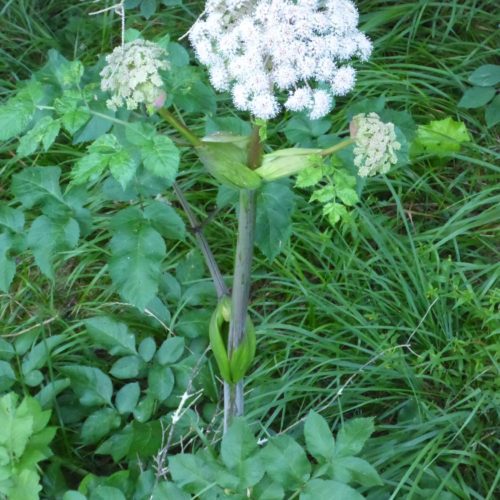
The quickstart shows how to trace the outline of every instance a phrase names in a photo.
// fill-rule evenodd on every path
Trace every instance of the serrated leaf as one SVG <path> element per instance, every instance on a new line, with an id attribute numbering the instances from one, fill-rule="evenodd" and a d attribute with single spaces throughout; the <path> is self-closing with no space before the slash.
<path id="1" fill-rule="evenodd" d="M 137 354 L 135 343 L 135 338 L 134 334 L 130 332 L 126 324 L 117 321 L 112 318 L 111 317 L 95 317 L 85 320 L 85 324 L 88 334 L 97 344 L 109 349 L 110 355 L 118 355 Z"/>
<path id="2" fill-rule="evenodd" d="M 108 165 L 111 173 L 115 179 L 119 182 L 123 189 L 125 189 L 135 175 L 137 167 L 136 163 L 129 153 L 129 152 L 124 149 L 110 156 Z"/>
<path id="3" fill-rule="evenodd" d="M 71 379 L 71 387 L 79 398 L 81 404 L 85 406 L 107 405 L 111 405 L 111 400 L 113 392 L 113 386 L 110 378 L 98 368 L 85 366 L 68 365 L 61 368 L 60 371 L 65 375 Z"/>
<path id="4" fill-rule="evenodd" d="M 328 460 L 333 456 L 335 443 L 334 439 L 326 420 L 314 411 L 310 411 L 305 421 L 304 432 L 305 439 L 308 452 L 318 460 Z"/>
<path id="5" fill-rule="evenodd" d="M 116 407 L 120 414 L 124 414 L 133 412 L 138 402 L 140 396 L 141 390 L 138 382 L 134 382 L 125 385 L 118 391 L 115 397 L 115 403 Z"/>
<path id="6" fill-rule="evenodd" d="M 423 153 L 434 154 L 440 156 L 445 156 L 460 151 L 462 143 L 470 141 L 470 136 L 464 123 L 455 121 L 450 117 L 442 120 L 432 121 L 427 125 L 422 125 L 418 127 L 416 137 L 411 148 L 411 153 L 415 155 Z"/>
<path id="7" fill-rule="evenodd" d="M 184 338 L 180 337 L 175 337 L 167 339 L 163 342 L 156 354 L 156 359 L 159 364 L 164 365 L 175 363 L 182 355 L 184 351 L 185 343 Z"/>
<path id="8" fill-rule="evenodd" d="M 155 365 L 149 370 L 148 377 L 148 385 L 149 393 L 156 399 L 161 402 L 170 396 L 173 389 L 175 381 L 173 371 L 167 366 Z"/>
<path id="9" fill-rule="evenodd" d="M 20 134 L 25 130 L 29 123 L 35 110 L 35 107 L 32 101 L 28 99 L 21 99 L 13 97 L 4 105 L 0 106 L 0 141 L 6 141 Z"/>
<path id="10" fill-rule="evenodd" d="M 16 376 L 9 362 L 4 361 L 0 361 L 0 391 L 5 392 L 9 390 L 12 385 L 16 382 Z"/>
<path id="11" fill-rule="evenodd" d="M 495 96 L 496 92 L 495 87 L 471 87 L 465 91 L 461 99 L 458 104 L 458 106 L 467 109 L 472 109 L 481 107 L 485 105 Z"/>
<path id="12" fill-rule="evenodd" d="M 12 238 L 7 234 L 0 234 L 0 291 L 7 293 L 9 289 L 13 279 L 15 275 L 16 267 L 15 261 L 9 256 L 9 252 L 11 248 L 12 244 Z"/>
<path id="13" fill-rule="evenodd" d="M 85 125 L 91 117 L 90 111 L 85 106 L 80 106 L 75 109 L 67 111 L 62 115 L 61 119 L 63 127 L 72 135 Z"/>
<path id="14" fill-rule="evenodd" d="M 27 156 L 33 153 L 37 148 L 41 142 L 46 152 L 50 146 L 51 146 L 59 132 L 60 128 L 60 124 L 59 120 L 55 120 L 49 116 L 43 116 L 28 133 L 21 138 L 17 151 L 18 155 L 23 156 Z"/>
<path id="15" fill-rule="evenodd" d="M 13 176 L 12 187 L 12 191 L 16 198 L 21 202 L 24 207 L 31 208 L 37 204 L 49 198 L 56 200 L 59 202 L 64 203 L 59 184 L 59 179 L 61 172 L 60 167 L 49 166 L 45 167 L 32 167 L 26 168 L 19 173 Z"/>
<path id="16" fill-rule="evenodd" d="M 313 479 L 307 483 L 299 498 L 301 500 L 363 500 L 365 497 L 349 486 L 340 482 L 331 480 Z"/>
<path id="17" fill-rule="evenodd" d="M 77 161 L 71 173 L 72 180 L 74 184 L 79 185 L 90 182 L 96 181 L 104 172 L 108 164 L 108 158 L 105 156 L 98 153 L 91 153 L 84 156 Z"/>
<path id="18" fill-rule="evenodd" d="M 143 310 L 155 296 L 158 290 L 158 284 L 161 271 L 161 264 L 166 255 L 166 250 L 164 241 L 160 234 L 146 223 L 134 228 L 123 228 L 115 232 L 110 244 L 111 252 L 111 257 L 109 261 L 109 270 L 114 284 L 123 298 L 130 303 Z"/>
<path id="19" fill-rule="evenodd" d="M 90 444 L 98 442 L 110 432 L 118 427 L 119 427 L 121 420 L 115 409 L 109 408 L 104 408 L 91 414 L 83 423 L 80 434 L 83 444 Z"/>
<path id="20" fill-rule="evenodd" d="M 149 172 L 156 176 L 166 179 L 170 184 L 174 182 L 177 175 L 180 157 L 178 148 L 174 144 L 171 139 L 166 136 L 160 135 L 155 135 L 148 143 L 141 147 L 140 150 L 144 166 Z"/>
<path id="21" fill-rule="evenodd" d="M 474 85 L 483 86 L 492 86 L 497 85 L 500 81 L 500 65 L 492 64 L 487 64 L 478 68 L 471 74 L 468 81 Z"/>
<path id="22" fill-rule="evenodd" d="M 288 489 L 292 489 L 300 486 L 309 479 L 311 471 L 311 465 L 303 449 L 289 436 L 283 435 L 271 439 L 267 444 L 260 454 L 266 471 L 271 478 Z"/>
<path id="23" fill-rule="evenodd" d="M 340 220 L 345 218 L 348 214 L 346 207 L 340 203 L 332 202 L 333 203 L 328 203 L 324 205 L 323 210 L 323 215 L 327 217 L 329 222 L 334 227 Z"/>
<path id="24" fill-rule="evenodd" d="M 336 188 L 336 195 L 340 200 L 343 203 L 347 206 L 353 206 L 359 202 L 359 197 L 357 193 L 354 189 L 350 188 Z"/>
<path id="25" fill-rule="evenodd" d="M 314 167 L 310 166 L 299 172 L 296 179 L 295 186 L 300 188 L 304 188 L 313 186 L 320 182 L 323 177 L 323 172 L 321 168 L 316 166 Z"/>
<path id="26" fill-rule="evenodd" d="M 39 492 L 43 489 L 39 482 L 39 476 L 36 470 L 24 469 L 18 475 L 15 479 L 13 484 L 9 490 L 9 500 L 39 500 Z"/>
<path id="27" fill-rule="evenodd" d="M 314 191 L 310 198 L 310 202 L 317 201 L 320 203 L 324 204 L 331 201 L 331 200 L 335 199 L 336 195 L 336 190 L 334 185 L 328 185 Z"/>
<path id="28" fill-rule="evenodd" d="M 287 123 L 284 129 L 284 132 L 288 140 L 293 144 L 297 144 L 303 147 L 311 147 L 311 141 L 316 138 L 327 133 L 330 129 L 332 125 L 331 121 L 327 119 L 311 120 L 302 114 L 291 118 Z"/>
<path id="29" fill-rule="evenodd" d="M 176 277 L 179 283 L 184 284 L 201 279 L 203 277 L 205 269 L 204 265 L 203 258 L 198 250 L 192 248 L 178 264 L 176 270 Z"/>
<path id="30" fill-rule="evenodd" d="M 272 182 L 264 185 L 257 194 L 257 209 L 256 218 L 255 241 L 257 246 L 262 253 L 271 261 L 282 251 L 291 234 L 291 218 L 295 203 L 294 200 L 294 193 L 290 188 L 288 182 Z"/>
<path id="31" fill-rule="evenodd" d="M 38 343 L 33 346 L 29 352 L 24 355 L 22 363 L 22 373 L 25 375 L 34 370 L 44 367 L 48 360 L 53 349 L 64 342 L 67 338 L 63 335 L 53 335 L 49 337 L 41 339 Z"/>
<path id="32" fill-rule="evenodd" d="M 356 418 L 345 423 L 337 434 L 335 449 L 335 456 L 340 457 L 353 456 L 358 454 L 362 449 L 365 443 L 374 431 L 373 418 Z"/>
<path id="33" fill-rule="evenodd" d="M 70 379 L 66 378 L 64 379 L 51 381 L 47 385 L 43 387 L 35 397 L 39 402 L 42 408 L 50 408 L 53 404 L 57 395 L 67 388 L 70 384 Z"/>
<path id="34" fill-rule="evenodd" d="M 194 455 L 190 454 L 177 454 L 179 455 L 170 456 L 168 461 L 170 472 L 175 483 L 185 491 L 196 493 L 212 485 L 213 479 L 212 474 L 207 466 L 201 459 Z"/>
<path id="35" fill-rule="evenodd" d="M 234 418 L 229 428 L 223 437 L 221 447 L 221 458 L 225 465 L 230 469 L 239 467 L 257 448 L 257 442 L 249 426 L 243 418 Z"/>
<path id="36" fill-rule="evenodd" d="M 43 215 L 33 221 L 27 236 L 27 244 L 31 249 L 35 258 L 35 261 L 44 275 L 50 279 L 54 279 L 53 265 L 53 261 L 58 251 L 74 248 L 78 242 L 80 231 L 77 221 L 71 218 L 66 221 L 59 221 L 55 222 Z"/>
<path id="37" fill-rule="evenodd" d="M 155 229 L 166 238 L 177 240 L 184 240 L 186 233 L 186 227 L 181 217 L 177 213 L 174 208 L 160 201 L 152 201 L 146 205 L 144 212 L 144 216 L 151 221 L 152 227 Z"/>

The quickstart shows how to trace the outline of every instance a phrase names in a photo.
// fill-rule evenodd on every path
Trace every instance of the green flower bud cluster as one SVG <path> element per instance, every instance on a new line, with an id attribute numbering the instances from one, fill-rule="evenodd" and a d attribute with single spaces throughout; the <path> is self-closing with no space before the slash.
<path id="1" fill-rule="evenodd" d="M 152 42 L 138 39 L 115 48 L 112 53 L 106 56 L 106 65 L 100 73 L 102 90 L 111 92 L 111 97 L 107 102 L 107 106 L 114 110 L 124 105 L 130 110 L 137 109 L 142 102 L 149 108 L 154 107 L 161 107 L 165 99 L 165 93 L 163 89 L 163 83 L 158 70 L 168 69 L 169 65 L 165 58 L 167 54 L 163 48 Z"/>
<path id="2" fill-rule="evenodd" d="M 359 114 L 354 117 L 351 126 L 351 135 L 355 141 L 354 154 L 354 163 L 358 170 L 359 177 L 364 177 L 373 176 L 379 173 L 386 173 L 390 170 L 391 166 L 397 163 L 397 156 L 396 152 L 401 149 L 401 145 L 397 140 L 394 123 L 384 123 L 376 113 Z"/>

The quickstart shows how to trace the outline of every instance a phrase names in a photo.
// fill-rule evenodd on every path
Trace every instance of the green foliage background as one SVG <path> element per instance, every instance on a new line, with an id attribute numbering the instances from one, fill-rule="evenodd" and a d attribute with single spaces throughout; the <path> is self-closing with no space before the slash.
<path id="1" fill-rule="evenodd" d="M 497 139 L 494 115 L 484 107 L 498 101 L 475 91 L 477 80 L 468 77 L 482 65 L 494 62 L 498 44 L 493 1 L 395 1 L 359 0 L 362 27 L 376 43 L 373 58 L 361 68 L 355 92 L 340 101 L 327 123 L 309 130 L 286 115 L 268 130 L 269 143 L 276 147 L 326 145 L 330 131 L 348 130 L 345 109 L 363 99 L 384 96 L 390 108 L 410 112 L 419 125 L 450 117 L 465 124 L 472 139 L 450 157 L 436 157 L 431 150 L 420 147 L 412 164 L 369 182 L 346 224 L 332 229 L 306 191 L 295 190 L 292 230 L 263 235 L 254 266 L 252 313 L 257 329 L 258 352 L 253 373 L 248 378 L 247 419 L 259 439 L 286 430 L 303 443 L 302 422 L 311 409 L 322 414 L 331 430 L 354 417 L 375 417 L 376 432 L 362 454 L 380 473 L 383 484 L 369 490 L 368 498 L 451 499 L 494 498 L 500 481 L 498 454 L 499 383 L 498 362 L 499 305 L 498 232 L 499 208 Z M 18 210 L 22 201 L 28 220 L 8 211 L 12 237 L 30 227 L 32 254 L 21 250 L 16 259 L 17 273 L 8 293 L 0 294 L 0 378 L 3 390 L 36 396 L 44 410 L 52 409 L 50 425 L 58 428 L 51 446 L 54 456 L 40 465 L 45 498 L 60 498 L 65 490 L 77 487 L 86 475 L 112 476 L 122 466 L 136 468 L 138 461 L 150 464 L 162 441 L 162 430 L 194 373 L 196 394 L 173 432 L 169 454 L 207 449 L 219 441 L 219 389 L 214 362 L 197 364 L 207 345 L 206 325 L 216 299 L 192 237 L 176 222 L 164 248 L 158 245 L 148 223 L 134 206 L 128 209 L 126 224 L 138 227 L 138 241 L 162 254 L 151 258 L 163 273 L 159 289 L 163 302 L 149 303 L 150 316 L 126 304 L 110 285 L 114 267 L 123 276 L 120 260 L 108 264 L 110 217 L 127 207 L 127 199 L 103 199 L 93 192 L 59 190 L 70 182 L 72 169 L 87 151 L 85 145 L 74 145 L 64 132 L 51 146 L 54 129 L 38 130 L 42 148 L 32 155 L 35 135 L 24 141 L 24 158 L 16 156 L 17 140 L 0 143 L 0 198 Z M 91 2 L 7 0 L 0 7 L 0 95 L 2 102 L 14 94 L 18 83 L 46 63 L 49 48 L 89 66 L 118 43 L 119 21 L 110 14 L 88 18 Z M 221 193 L 193 155 L 184 154 L 177 179 L 201 214 L 216 212 L 204 230 L 226 275 L 232 273 L 235 221 L 228 193 Z M 172 41 L 185 32 L 201 10 L 200 2 L 130 2 L 126 22 L 152 40 L 170 32 Z M 200 103 L 180 102 L 190 126 L 200 134 L 218 127 L 215 119 L 204 117 L 217 105 L 218 113 L 242 127 L 225 96 L 213 101 L 199 88 Z M 59 208 L 66 228 L 61 233 L 23 190 L 40 166 L 48 167 L 38 181 Z M 98 487 L 103 495 L 120 485 L 119 475 Z M 123 229 L 123 221 L 113 218 L 111 248 Z M 86 219 L 88 209 L 93 224 L 85 235 L 78 234 Z M 282 242 L 279 255 L 265 245 L 272 239 Z M 0 262 L 7 267 L 4 249 L 9 242 L 0 238 Z M 269 198 L 288 188 L 279 183 Z M 54 262 L 48 256 L 53 248 L 59 251 Z M 168 189 L 163 196 L 177 207 Z M 163 345 L 182 338 L 182 345 Z"/>

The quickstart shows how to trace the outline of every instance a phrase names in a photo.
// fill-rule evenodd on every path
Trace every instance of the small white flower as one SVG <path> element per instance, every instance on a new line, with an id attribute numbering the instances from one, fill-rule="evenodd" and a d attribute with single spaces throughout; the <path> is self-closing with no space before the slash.
<path id="1" fill-rule="evenodd" d="M 330 112 L 334 95 L 346 95 L 355 84 L 355 71 L 351 66 L 343 64 L 354 58 L 367 59 L 371 52 L 371 43 L 357 28 L 359 13 L 351 0 L 208 0 L 203 14 L 190 31 L 190 39 L 198 59 L 207 66 L 213 83 L 217 90 L 227 89 L 231 91 L 234 103 L 238 109 L 249 111 L 260 118 L 272 118 L 282 110 L 275 96 L 275 91 L 287 91 L 288 97 L 283 107 L 294 111 L 307 111 L 311 118 L 319 118 Z"/>
<path id="2" fill-rule="evenodd" d="M 401 145 L 397 140 L 394 123 L 384 123 L 376 113 L 367 114 L 359 114 L 354 117 L 351 126 L 351 136 L 355 140 L 354 155 L 354 163 L 358 170 L 359 177 L 366 177 L 375 175 L 378 173 L 386 173 L 390 170 L 391 166 L 397 163 L 397 156 L 396 152 L 401 149 Z"/>
<path id="3" fill-rule="evenodd" d="M 158 45 L 148 41 L 138 39 L 115 48 L 106 58 L 107 64 L 100 73 L 102 90 L 111 92 L 111 97 L 107 102 L 108 107 L 115 110 L 124 105 L 130 110 L 137 109 L 142 102 L 151 107 L 164 100 L 163 84 L 158 71 L 169 67 L 165 59 L 166 51 Z"/>

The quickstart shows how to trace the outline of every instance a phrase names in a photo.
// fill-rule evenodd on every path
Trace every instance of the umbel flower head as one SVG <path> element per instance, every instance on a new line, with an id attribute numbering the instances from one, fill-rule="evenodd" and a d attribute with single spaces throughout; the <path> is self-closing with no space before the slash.
<path id="1" fill-rule="evenodd" d="M 137 109 L 142 102 L 147 106 L 161 107 L 165 98 L 162 79 L 159 74 L 159 70 L 168 68 L 168 63 L 165 59 L 167 53 L 162 47 L 152 42 L 138 39 L 115 48 L 112 53 L 106 56 L 106 65 L 100 73 L 102 90 L 111 92 L 111 98 L 106 102 L 109 108 L 115 110 L 125 104 L 128 110 Z"/>
<path id="2" fill-rule="evenodd" d="M 218 91 L 230 91 L 235 105 L 240 110 L 248 111 L 258 118 L 267 119 L 275 117 L 282 109 L 276 97 L 276 91 L 284 91 L 288 95 L 283 107 L 292 111 L 306 111 L 311 119 L 320 118 L 331 111 L 333 104 L 332 97 L 345 95 L 354 87 L 356 70 L 348 63 L 354 56 L 366 61 L 371 53 L 371 42 L 357 29 L 358 11 L 351 0 L 208 0 L 204 13 L 190 30 L 190 40 L 200 62 L 208 67 L 212 84 Z"/>
<path id="3" fill-rule="evenodd" d="M 397 156 L 396 151 L 401 150 L 401 145 L 397 140 L 394 123 L 384 123 L 376 113 L 367 114 L 359 114 L 354 117 L 351 123 L 351 136 L 355 140 L 354 155 L 354 164 L 358 169 L 358 173 L 360 177 L 374 176 L 378 173 L 386 173 L 390 170 L 391 166 L 397 163 Z"/>

